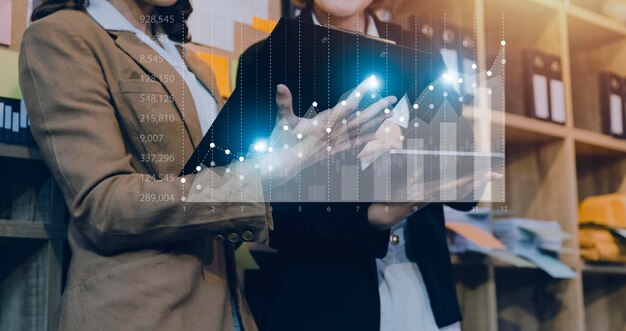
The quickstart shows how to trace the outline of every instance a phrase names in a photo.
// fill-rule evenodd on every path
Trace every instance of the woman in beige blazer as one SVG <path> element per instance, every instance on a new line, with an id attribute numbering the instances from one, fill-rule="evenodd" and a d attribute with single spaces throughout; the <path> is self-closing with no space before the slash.
<path id="1" fill-rule="evenodd" d="M 193 184 L 208 169 L 184 179 L 176 177 L 210 125 L 222 103 L 209 67 L 181 46 L 189 39 L 185 22 L 192 9 L 188 0 L 48 0 L 33 11 L 33 22 L 24 35 L 20 57 L 20 82 L 31 121 L 33 134 L 45 160 L 62 191 L 71 215 L 68 235 L 73 257 L 56 327 L 63 330 L 255 330 L 256 326 L 241 293 L 236 276 L 233 249 L 242 241 L 264 242 L 271 215 L 263 201 L 243 201 L 239 203 L 191 203 L 183 201 L 197 185 Z M 279 125 L 296 125 L 288 89 L 278 86 Z M 344 109 L 331 109 L 326 112 L 342 117 Z M 303 132 L 306 138 L 320 133 L 312 130 Z M 263 172 L 258 172 L 258 181 L 263 182 Z M 383 123 L 377 116 L 370 122 Z M 181 59 L 182 67 L 171 62 Z M 379 102 L 379 111 L 387 106 Z"/>

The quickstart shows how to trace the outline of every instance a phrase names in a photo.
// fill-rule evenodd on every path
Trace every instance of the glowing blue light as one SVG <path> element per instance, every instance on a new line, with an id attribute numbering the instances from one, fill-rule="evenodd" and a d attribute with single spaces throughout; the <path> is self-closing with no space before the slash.
<path id="1" fill-rule="evenodd" d="M 263 140 L 258 140 L 253 146 L 254 151 L 257 152 L 262 152 L 267 150 L 267 143 Z"/>
<path id="2" fill-rule="evenodd" d="M 376 76 L 375 75 L 371 75 L 369 78 L 369 84 L 370 88 L 375 89 L 377 89 L 379 87 L 379 83 Z"/>

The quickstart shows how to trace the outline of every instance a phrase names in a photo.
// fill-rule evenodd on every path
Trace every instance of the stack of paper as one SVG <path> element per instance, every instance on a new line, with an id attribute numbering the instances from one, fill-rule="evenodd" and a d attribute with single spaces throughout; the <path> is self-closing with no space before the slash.
<path id="1" fill-rule="evenodd" d="M 501 262 L 518 267 L 535 267 L 534 265 L 510 252 L 506 250 L 506 246 L 503 243 L 493 236 L 491 224 L 491 210 L 487 208 L 476 209 L 470 212 L 462 212 L 454 210 L 450 208 L 446 208 L 445 213 L 446 227 L 450 231 L 449 242 L 450 252 L 456 254 L 461 254 L 469 252 L 481 253 L 496 259 Z"/>
<path id="2" fill-rule="evenodd" d="M 562 231 L 558 222 L 550 221 L 543 221 L 519 218 L 508 218 L 497 220 L 493 222 L 493 232 L 496 237 L 502 241 L 511 252 L 526 259 L 531 262 L 554 278 L 565 279 L 576 278 L 576 273 L 569 267 L 556 258 L 543 252 L 549 252 L 556 256 L 562 251 L 562 246 L 563 240 L 569 236 Z"/>

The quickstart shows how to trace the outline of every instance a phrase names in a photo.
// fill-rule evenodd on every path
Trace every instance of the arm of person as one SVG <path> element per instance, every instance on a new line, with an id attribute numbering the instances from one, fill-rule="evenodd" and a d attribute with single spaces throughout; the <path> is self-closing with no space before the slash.
<path id="1" fill-rule="evenodd" d="M 20 57 L 20 83 L 31 120 L 33 133 L 44 159 L 62 190 L 72 218 L 79 230 L 104 252 L 109 253 L 186 239 L 192 236 L 238 233 L 252 231 L 256 239 L 262 239 L 268 218 L 264 202 L 208 204 L 210 203 L 183 203 L 184 192 L 191 192 L 193 179 L 168 181 L 145 181 L 145 174 L 138 173 L 133 165 L 138 163 L 127 151 L 99 61 L 81 33 L 65 22 L 41 20 L 32 24 L 24 35 Z M 141 196 L 156 196 L 165 195 L 173 197 L 167 201 L 149 202 L 141 201 Z"/>
<path id="2" fill-rule="evenodd" d="M 273 217 L 276 223 L 276 227 L 271 235 L 273 248 L 279 248 L 288 241 L 291 248 L 293 243 L 303 246 L 314 245 L 317 253 L 322 254 L 320 250 L 328 248 L 330 254 L 339 245 L 359 252 L 368 251 L 381 258 L 386 255 L 389 237 L 389 230 L 372 227 L 368 219 L 368 211 L 369 203 L 272 203 Z M 263 40 L 248 48 L 240 57 L 240 65 L 238 69 L 237 78 L 238 83 L 244 68 L 256 65 L 256 55 L 261 49 L 263 45 Z"/>

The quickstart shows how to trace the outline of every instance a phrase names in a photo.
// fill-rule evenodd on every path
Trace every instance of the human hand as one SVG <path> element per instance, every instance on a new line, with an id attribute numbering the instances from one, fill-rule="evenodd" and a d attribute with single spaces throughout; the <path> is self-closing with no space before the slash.
<path id="1" fill-rule="evenodd" d="M 391 107 L 398 99 L 393 96 L 383 98 L 362 110 L 357 110 L 361 100 L 368 90 L 368 81 L 364 81 L 343 100 L 333 107 L 319 113 L 310 119 L 296 116 L 293 110 L 291 93 L 285 85 L 279 84 L 277 88 L 277 98 L 278 114 L 275 127 L 267 143 L 267 154 L 260 158 L 262 177 L 276 184 L 283 183 L 296 176 L 298 172 L 325 159 L 331 158 L 349 149 L 356 149 L 375 139 L 375 133 L 384 121 L 392 115 L 384 113 L 384 109 Z"/>

